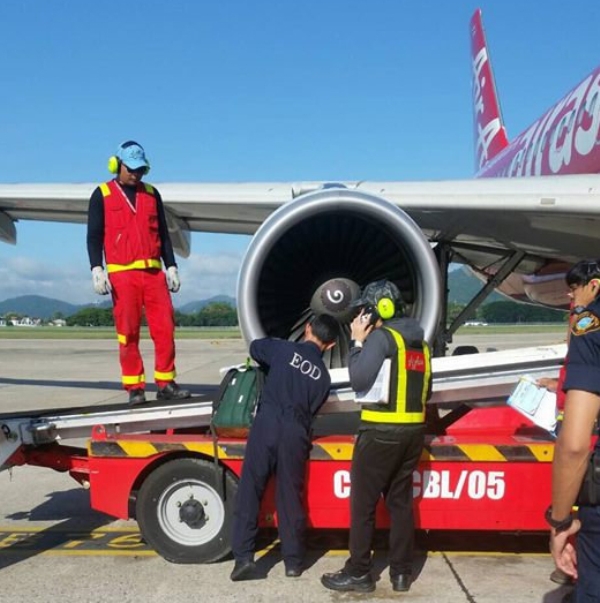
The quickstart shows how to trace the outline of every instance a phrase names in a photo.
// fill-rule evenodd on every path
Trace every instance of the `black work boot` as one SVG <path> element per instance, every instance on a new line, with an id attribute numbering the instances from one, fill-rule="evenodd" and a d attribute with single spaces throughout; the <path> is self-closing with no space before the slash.
<path id="1" fill-rule="evenodd" d="M 569 575 L 558 569 L 555 569 L 550 575 L 550 580 L 554 582 L 561 585 L 570 585 L 574 584 L 573 578 Z"/>
<path id="2" fill-rule="evenodd" d="M 355 577 L 348 573 L 345 568 L 335 573 L 327 573 L 321 576 L 322 585 L 331 590 L 342 591 L 371 592 L 375 590 L 376 585 L 369 572 L 359 577 Z"/>
<path id="3" fill-rule="evenodd" d="M 288 577 L 299 577 L 302 575 L 303 571 L 302 567 L 297 565 L 286 565 L 285 568 L 285 576 Z"/>
<path id="4" fill-rule="evenodd" d="M 181 389 L 174 381 L 169 383 L 163 387 L 158 389 L 157 396 L 156 395 L 157 400 L 180 400 L 190 398 L 191 394 L 189 390 Z"/>
<path id="5" fill-rule="evenodd" d="M 235 561 L 234 567 L 230 575 L 230 579 L 233 581 L 240 581 L 247 580 L 251 579 L 255 577 L 256 569 L 256 565 L 254 561 L 250 559 L 239 559 Z"/>
<path id="6" fill-rule="evenodd" d="M 129 393 L 129 398 L 128 405 L 133 406 L 138 405 L 146 403 L 145 393 L 143 389 L 139 388 L 134 389 L 130 389 L 128 393 Z"/>
<path id="7" fill-rule="evenodd" d="M 400 574 L 391 578 L 391 581 L 394 592 L 405 592 L 409 591 L 412 581 L 412 574 Z"/>

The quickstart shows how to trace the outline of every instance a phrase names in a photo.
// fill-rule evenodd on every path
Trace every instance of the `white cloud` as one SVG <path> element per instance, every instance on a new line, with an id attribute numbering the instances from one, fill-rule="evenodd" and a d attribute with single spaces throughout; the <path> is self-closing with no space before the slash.
<path id="1" fill-rule="evenodd" d="M 217 295 L 227 295 L 235 297 L 235 292 L 237 277 L 243 256 L 243 252 L 223 252 L 216 254 L 191 254 L 187 260 L 178 260 L 179 269 L 182 282 L 182 286 L 180 292 L 174 296 L 174 302 L 176 306 L 193 301 L 204 299 Z"/>
<path id="2" fill-rule="evenodd" d="M 18 256 L 5 259 L 0 263 L 0 300 L 26 295 L 40 295 L 76 304 L 93 303 L 99 300 L 92 287 L 91 275 L 86 258 L 64 264 L 57 265 L 50 261 L 34 259 L 26 256 Z M 243 257 L 243 252 L 220 252 L 213 254 L 192 254 L 187 260 L 177 259 L 182 283 L 180 292 L 172 296 L 175 306 L 221 294 L 234 297 L 238 271 Z"/>
<path id="3" fill-rule="evenodd" d="M 71 303 L 80 304 L 95 301 L 89 269 L 86 262 L 74 262 L 66 265 L 62 264 L 58 265 L 49 261 L 33 259 L 25 256 L 17 256 L 3 261 L 0 265 L 0 299 L 6 299 L 23 295 L 39 295 L 57 299 Z"/>

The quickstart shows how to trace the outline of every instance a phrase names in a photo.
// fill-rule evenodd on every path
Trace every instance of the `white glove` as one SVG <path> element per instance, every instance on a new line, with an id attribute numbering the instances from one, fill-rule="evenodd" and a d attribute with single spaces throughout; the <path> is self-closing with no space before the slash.
<path id="1" fill-rule="evenodd" d="M 166 273 L 168 288 L 171 292 L 175 293 L 179 291 L 181 284 L 180 279 L 178 273 L 177 267 L 173 266 L 168 268 Z"/>
<path id="2" fill-rule="evenodd" d="M 108 295 L 111 291 L 111 287 L 110 282 L 102 266 L 97 266 L 92 269 L 92 274 L 93 286 L 96 293 L 100 295 Z"/>

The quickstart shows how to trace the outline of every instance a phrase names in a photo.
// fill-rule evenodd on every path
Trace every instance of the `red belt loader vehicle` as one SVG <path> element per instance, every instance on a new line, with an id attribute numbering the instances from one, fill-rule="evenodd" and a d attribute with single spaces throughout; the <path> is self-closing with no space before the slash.
<path id="1" fill-rule="evenodd" d="M 91 410 L 73 409 L 0 416 L 0 469 L 32 464 L 66 472 L 90 491 L 91 507 L 120 519 L 136 518 L 144 540 L 166 559 L 175 562 L 213 562 L 228 555 L 233 506 L 247 442 L 242 439 L 213 439 L 209 430 L 212 402 L 193 400 L 182 403 L 131 408 L 110 406 Z M 557 372 L 566 348 L 562 346 L 433 359 L 433 405 L 454 408 L 433 423 L 419 467 L 413 476 L 417 527 L 423 529 L 529 531 L 545 530 L 544 511 L 550 498 L 553 437 L 504 403 L 520 374 L 551 375 Z M 332 369 L 333 381 L 338 385 L 317 421 L 308 470 L 306 501 L 310 528 L 347 528 L 349 524 L 350 466 L 357 412 L 347 412 L 353 404 L 345 369 Z M 259 521 L 264 527 L 278 525 L 272 490 L 267 491 Z M 63 444 L 65 440 L 88 437 L 87 449 Z M 387 517 L 383 503 L 378 510 L 377 527 L 387 526 Z"/>

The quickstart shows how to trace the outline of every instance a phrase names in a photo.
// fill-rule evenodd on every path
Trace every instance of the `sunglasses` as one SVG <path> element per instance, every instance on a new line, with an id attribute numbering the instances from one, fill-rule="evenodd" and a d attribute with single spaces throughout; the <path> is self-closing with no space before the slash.
<path id="1" fill-rule="evenodd" d="M 134 169 L 129 168 L 126 164 L 122 164 L 126 167 L 127 172 L 135 174 L 142 175 L 146 174 L 148 168 L 144 166 Z"/>

